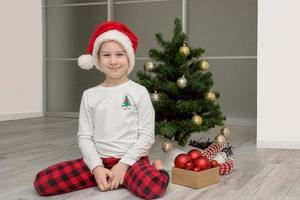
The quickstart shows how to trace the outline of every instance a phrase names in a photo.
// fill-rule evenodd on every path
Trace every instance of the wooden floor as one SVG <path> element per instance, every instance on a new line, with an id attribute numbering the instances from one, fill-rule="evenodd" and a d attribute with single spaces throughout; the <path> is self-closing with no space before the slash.
<path id="1" fill-rule="evenodd" d="M 0 122 L 0 200 L 35 200 L 39 199 L 48 200 L 62 200 L 69 199 L 80 200 L 84 199 L 93 200 L 130 200 L 139 199 L 126 190 L 122 189 L 108 192 L 100 192 L 96 187 L 61 195 L 49 197 L 39 197 L 35 192 L 32 184 L 36 173 L 50 165 L 62 161 L 71 159 L 80 158 L 80 154 L 77 144 L 76 136 L 78 119 L 58 118 L 42 117 L 30 119 Z M 235 146 L 234 150 L 235 168 L 232 174 L 226 176 L 222 176 L 221 180 L 218 184 L 201 189 L 193 189 L 171 184 L 168 188 L 165 195 L 162 199 L 177 200 L 217 200 L 221 199 L 240 200 L 256 199 L 279 200 L 300 200 L 300 150 L 256 149 L 256 127 L 236 127 L 230 127 L 231 133 L 230 143 Z M 165 154 L 160 149 L 163 140 L 157 137 L 157 141 L 151 150 L 150 159 L 162 158 L 165 161 L 167 169 L 170 170 L 171 165 L 172 154 Z M 206 133 L 193 135 L 193 138 L 207 136 L 214 137 L 219 129 L 214 129 Z M 182 150 L 187 151 L 191 147 L 186 147 Z M 178 149 L 174 151 L 179 153 L 179 148 Z"/>

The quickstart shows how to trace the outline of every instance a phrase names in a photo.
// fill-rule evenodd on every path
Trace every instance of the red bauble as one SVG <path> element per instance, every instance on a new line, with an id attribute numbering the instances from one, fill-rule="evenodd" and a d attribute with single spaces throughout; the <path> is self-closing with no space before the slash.
<path id="1" fill-rule="evenodd" d="M 192 160 L 193 161 L 202 156 L 202 154 L 200 150 L 196 149 L 193 149 L 189 151 L 188 154 L 191 158 Z"/>
<path id="2" fill-rule="evenodd" d="M 219 164 L 216 160 L 211 160 L 210 163 L 211 168 L 217 167 Z"/>
<path id="3" fill-rule="evenodd" d="M 194 165 L 195 166 L 191 169 L 196 172 L 202 171 L 201 170 L 198 166 Z"/>
<path id="4" fill-rule="evenodd" d="M 185 169 L 190 170 L 192 169 L 194 165 L 192 161 L 190 161 L 186 163 L 184 167 Z"/>
<path id="5" fill-rule="evenodd" d="M 196 165 L 202 170 L 205 170 L 210 168 L 210 163 L 208 159 L 206 158 L 208 157 L 202 156 L 201 157 L 195 160 L 194 163 Z"/>
<path id="6" fill-rule="evenodd" d="M 184 154 L 180 154 L 175 158 L 174 163 L 176 168 L 184 168 L 186 163 L 192 160 L 191 159 L 189 156 L 190 155 Z"/>

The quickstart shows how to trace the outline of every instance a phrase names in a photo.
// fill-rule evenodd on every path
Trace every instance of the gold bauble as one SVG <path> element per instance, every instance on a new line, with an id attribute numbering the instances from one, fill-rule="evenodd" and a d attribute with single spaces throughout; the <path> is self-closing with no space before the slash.
<path id="1" fill-rule="evenodd" d="M 168 152 L 172 150 L 173 148 L 172 142 L 171 144 L 169 141 L 166 141 L 166 142 L 162 144 L 162 151 L 164 152 Z"/>
<path id="2" fill-rule="evenodd" d="M 181 78 L 177 79 L 177 86 L 182 89 L 186 87 L 187 85 L 187 80 L 184 76 L 184 74 Z"/>
<path id="3" fill-rule="evenodd" d="M 181 46 L 179 50 L 180 54 L 184 56 L 185 57 L 187 57 L 190 53 L 190 48 L 187 46 L 186 45 L 185 41 L 182 47 Z"/>
<path id="4" fill-rule="evenodd" d="M 150 95 L 151 99 L 153 102 L 157 102 L 160 101 L 160 97 L 159 93 L 157 93 L 156 89 L 155 92 L 151 94 Z"/>
<path id="5" fill-rule="evenodd" d="M 215 101 L 216 97 L 214 92 L 210 91 L 207 93 L 206 92 L 205 98 L 206 100 L 211 101 Z"/>
<path id="6" fill-rule="evenodd" d="M 203 120 L 204 119 L 200 118 L 202 117 L 196 114 L 195 113 L 192 119 L 192 122 L 198 126 L 200 126 L 202 124 Z"/>
<path id="7" fill-rule="evenodd" d="M 155 68 L 155 66 L 151 59 L 149 61 L 145 63 L 144 68 L 146 71 L 150 72 L 154 70 Z"/>
<path id="8" fill-rule="evenodd" d="M 230 136 L 230 132 L 229 128 L 225 127 L 223 127 L 220 131 L 221 135 L 225 136 L 226 138 Z"/>
<path id="9" fill-rule="evenodd" d="M 215 139 L 215 143 L 222 145 L 225 144 L 226 140 L 226 138 L 222 135 L 217 135 Z"/>
<path id="10" fill-rule="evenodd" d="M 209 64 L 207 60 L 206 59 L 202 59 L 200 62 L 199 66 L 201 70 L 205 71 L 206 70 L 209 68 Z"/>

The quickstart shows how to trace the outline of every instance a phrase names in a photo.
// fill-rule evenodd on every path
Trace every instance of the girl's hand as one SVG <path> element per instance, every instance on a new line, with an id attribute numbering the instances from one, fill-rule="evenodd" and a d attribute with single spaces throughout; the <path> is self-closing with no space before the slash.
<path id="1" fill-rule="evenodd" d="M 113 175 L 111 171 L 103 167 L 99 166 L 98 166 L 93 169 L 93 173 L 99 189 L 102 191 L 105 191 L 109 189 L 110 187 L 110 185 L 107 180 L 109 179 L 113 179 Z"/>
<path id="2" fill-rule="evenodd" d="M 109 180 L 110 188 L 111 190 L 116 189 L 120 186 L 118 185 L 123 185 L 124 177 L 129 166 L 130 165 L 125 164 L 121 162 L 120 162 L 113 166 L 111 170 L 113 178 L 110 178 Z"/>

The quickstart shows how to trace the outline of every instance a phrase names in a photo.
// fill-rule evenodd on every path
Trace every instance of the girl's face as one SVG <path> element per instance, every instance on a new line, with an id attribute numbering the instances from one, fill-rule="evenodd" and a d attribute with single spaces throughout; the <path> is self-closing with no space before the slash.
<path id="1" fill-rule="evenodd" d="M 127 77 L 127 73 L 129 66 L 129 62 L 125 51 L 121 45 L 117 42 L 113 41 L 107 41 L 102 44 L 99 53 L 99 62 L 106 76 L 106 78 L 113 79 L 120 79 L 120 80 Z"/>

